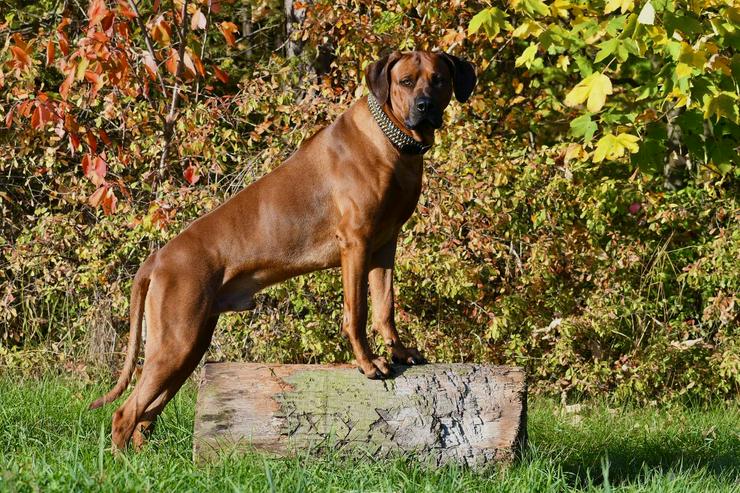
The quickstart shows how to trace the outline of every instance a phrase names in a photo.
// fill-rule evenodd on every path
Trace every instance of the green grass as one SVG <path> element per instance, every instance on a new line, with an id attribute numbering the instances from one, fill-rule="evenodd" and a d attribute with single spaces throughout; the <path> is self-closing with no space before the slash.
<path id="1" fill-rule="evenodd" d="M 332 456 L 275 459 L 255 454 L 240 458 L 225 457 L 218 463 L 197 468 L 190 461 L 195 390 L 190 384 L 170 403 L 145 451 L 114 456 L 109 452 L 109 421 L 113 406 L 90 412 L 85 405 L 106 389 L 99 385 L 86 385 L 69 379 L 48 377 L 40 380 L 19 381 L 8 375 L 0 378 L 0 491 L 285 491 L 482 492 L 509 491 L 513 492 L 578 490 L 589 491 L 668 491 L 681 492 L 740 491 L 740 409 L 737 403 L 722 403 L 705 410 L 674 405 L 666 408 L 625 406 L 612 411 L 605 403 L 586 403 L 578 414 L 563 413 L 559 405 L 545 399 L 530 399 L 529 430 L 530 445 L 523 458 L 511 469 L 474 472 L 457 467 L 431 468 L 409 460 L 344 459 Z"/>

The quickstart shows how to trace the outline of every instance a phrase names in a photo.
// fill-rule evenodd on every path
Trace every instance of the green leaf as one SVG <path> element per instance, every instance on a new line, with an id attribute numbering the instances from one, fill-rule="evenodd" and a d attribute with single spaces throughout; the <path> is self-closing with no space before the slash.
<path id="1" fill-rule="evenodd" d="M 736 96 L 732 93 L 728 92 L 722 92 L 712 97 L 706 98 L 704 113 L 705 119 L 710 119 L 712 116 L 716 116 L 716 120 L 717 122 L 723 117 L 737 124 L 740 123 L 740 120 L 738 110 L 738 104 L 736 100 Z"/>
<path id="2" fill-rule="evenodd" d="M 575 55 L 574 59 L 579 72 L 584 78 L 590 76 L 593 72 L 593 68 L 589 59 L 583 56 L 579 55 Z"/>
<path id="3" fill-rule="evenodd" d="M 571 135 L 575 137 L 583 137 L 586 144 L 591 141 L 595 132 L 598 128 L 597 124 L 592 120 L 590 114 L 585 114 L 576 118 L 570 122 Z"/>
<path id="4" fill-rule="evenodd" d="M 468 34 L 471 35 L 477 33 L 482 29 L 486 34 L 488 38 L 495 38 L 500 32 L 502 28 L 511 28 L 510 24 L 506 21 L 507 14 L 498 8 L 492 7 L 483 10 L 474 16 L 471 20 L 468 27 Z"/>
<path id="5" fill-rule="evenodd" d="M 609 40 L 601 43 L 597 46 L 601 49 L 600 50 L 595 57 L 594 62 L 596 63 L 600 62 L 613 53 L 617 48 L 619 44 L 619 38 L 613 38 Z"/>
<path id="6" fill-rule="evenodd" d="M 531 15 L 538 14 L 544 16 L 550 15 L 550 11 L 546 4 L 541 0 L 511 0 L 510 4 L 514 9 L 519 11 L 523 11 Z"/>
<path id="7" fill-rule="evenodd" d="M 532 43 L 529 47 L 525 49 L 521 56 L 518 57 L 515 62 L 515 66 L 518 67 L 524 65 L 528 68 L 530 68 L 533 61 L 534 61 L 539 45 L 539 43 Z"/>
<path id="8" fill-rule="evenodd" d="M 491 17 L 489 9 L 484 9 L 476 14 L 471 20 L 468 26 L 468 34 L 471 35 L 477 33 L 485 23 L 489 22 Z"/>
<path id="9" fill-rule="evenodd" d="M 665 124 L 661 122 L 653 122 L 647 125 L 644 138 L 640 145 L 638 152 L 633 154 L 631 160 L 633 165 L 640 169 L 640 171 L 650 176 L 656 176 L 662 174 L 666 152 L 666 148 L 667 130 Z"/>
<path id="10" fill-rule="evenodd" d="M 607 95 L 612 94 L 613 91 L 610 79 L 602 73 L 594 73 L 575 86 L 568 94 L 565 99 L 565 105 L 572 107 L 582 104 L 583 102 L 587 102 L 587 109 L 593 113 L 597 113 L 604 106 Z"/>

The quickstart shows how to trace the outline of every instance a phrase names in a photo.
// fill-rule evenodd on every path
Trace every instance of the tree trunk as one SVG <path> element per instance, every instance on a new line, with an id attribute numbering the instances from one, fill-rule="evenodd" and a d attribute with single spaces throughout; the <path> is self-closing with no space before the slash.
<path id="1" fill-rule="evenodd" d="M 219 453 L 253 449 L 284 455 L 298 451 L 331 448 L 349 452 L 360 450 L 375 457 L 410 454 L 439 465 L 450 462 L 479 467 L 494 463 L 510 463 L 521 449 L 526 439 L 526 388 L 524 370 L 517 368 L 464 364 L 434 364 L 412 367 L 395 366 L 395 378 L 387 380 L 368 380 L 353 367 L 345 365 L 275 365 L 244 363 L 211 363 L 204 366 L 197 403 L 194 439 L 194 460 L 201 461 L 217 457 Z"/>
<path id="2" fill-rule="evenodd" d="M 293 33 L 301 30 L 307 14 L 307 8 L 311 7 L 314 0 L 304 0 L 300 2 L 300 8 L 295 8 L 295 0 L 284 0 L 284 9 L 286 20 L 286 34 L 287 38 L 285 47 L 286 57 L 296 57 L 302 54 L 304 46 L 303 41 L 294 39 Z M 331 63 L 335 60 L 333 43 L 329 41 L 316 47 L 317 53 L 310 67 L 305 67 L 303 71 L 307 74 L 312 69 L 318 80 L 324 75 L 330 72 L 331 68 Z"/>

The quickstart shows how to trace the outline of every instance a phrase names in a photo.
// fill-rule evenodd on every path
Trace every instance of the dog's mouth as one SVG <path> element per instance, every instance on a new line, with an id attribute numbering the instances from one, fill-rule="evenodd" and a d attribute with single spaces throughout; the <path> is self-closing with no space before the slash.
<path id="1" fill-rule="evenodd" d="M 429 112 L 425 114 L 417 114 L 411 113 L 404 123 L 408 129 L 415 131 L 422 131 L 428 129 L 436 130 L 442 127 L 443 123 L 442 112 Z"/>

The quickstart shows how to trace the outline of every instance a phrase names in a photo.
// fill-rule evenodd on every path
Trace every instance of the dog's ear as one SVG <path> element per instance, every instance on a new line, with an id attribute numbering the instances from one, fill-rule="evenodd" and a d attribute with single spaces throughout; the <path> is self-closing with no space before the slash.
<path id="1" fill-rule="evenodd" d="M 387 102 L 390 92 L 390 72 L 392 67 L 402 56 L 400 52 L 394 51 L 368 66 L 366 70 L 366 81 L 370 91 L 375 97 L 378 102 L 382 105 Z"/>
<path id="2" fill-rule="evenodd" d="M 454 93 L 457 100 L 463 103 L 467 101 L 472 93 L 477 81 L 475 71 L 475 67 L 469 62 L 452 55 L 445 53 L 439 53 L 442 57 L 449 65 L 452 73 Z"/>

